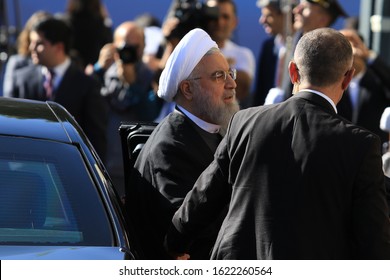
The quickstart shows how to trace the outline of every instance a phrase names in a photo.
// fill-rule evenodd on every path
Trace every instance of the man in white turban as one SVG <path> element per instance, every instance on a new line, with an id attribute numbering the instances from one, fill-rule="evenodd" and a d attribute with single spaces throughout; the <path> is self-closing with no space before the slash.
<path id="1" fill-rule="evenodd" d="M 138 157 L 130 177 L 131 188 L 126 195 L 126 208 L 130 219 L 134 225 L 142 249 L 141 258 L 148 259 L 170 259 L 163 248 L 163 241 L 166 231 L 175 212 L 181 204 L 187 192 L 191 189 L 199 175 L 209 164 L 213 160 L 213 156 L 231 117 L 239 109 L 235 96 L 236 85 L 235 81 L 236 73 L 234 69 L 229 69 L 229 63 L 206 32 L 200 29 L 194 29 L 183 37 L 170 56 L 160 78 L 158 95 L 168 102 L 173 101 L 177 104 L 175 110 L 159 123 L 141 151 Z M 200 238 L 195 241 L 190 251 L 192 259 L 208 259 L 210 251 L 215 241 L 221 220 L 201 234 Z"/>

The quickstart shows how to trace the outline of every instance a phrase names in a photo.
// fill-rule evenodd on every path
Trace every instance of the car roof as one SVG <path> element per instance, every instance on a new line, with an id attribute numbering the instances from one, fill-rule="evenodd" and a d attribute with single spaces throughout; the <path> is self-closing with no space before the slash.
<path id="1" fill-rule="evenodd" d="M 57 103 L 49 101 L 44 102 L 17 98 L 0 97 L 0 135 L 16 136 L 52 140 L 70 143 L 71 142 L 79 142 L 80 130 L 73 118 L 66 110 L 66 109 Z"/>

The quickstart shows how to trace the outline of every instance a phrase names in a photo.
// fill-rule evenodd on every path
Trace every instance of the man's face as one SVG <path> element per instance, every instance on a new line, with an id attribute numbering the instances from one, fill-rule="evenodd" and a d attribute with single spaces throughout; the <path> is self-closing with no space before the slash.
<path id="1" fill-rule="evenodd" d="M 228 3 L 222 3 L 218 4 L 219 12 L 219 16 L 218 20 L 210 22 L 208 26 L 208 32 L 213 39 L 218 42 L 220 41 L 224 41 L 230 38 L 233 32 L 237 25 L 237 18 L 234 12 L 232 4 Z"/>
<path id="2" fill-rule="evenodd" d="M 282 13 L 274 7 L 271 5 L 270 5 L 263 7 L 261 10 L 261 15 L 259 19 L 259 22 L 263 27 L 266 33 L 272 36 L 274 36 L 278 34 L 282 34 L 284 29 L 284 18 L 283 13 Z"/>
<path id="3" fill-rule="evenodd" d="M 293 9 L 294 19 L 294 26 L 293 24 L 295 30 L 301 30 L 306 33 L 315 29 L 329 26 L 331 18 L 324 8 L 317 4 L 314 4 L 307 1 L 303 0 Z"/>
<path id="4" fill-rule="evenodd" d="M 56 53 L 58 50 L 58 44 L 53 44 L 48 41 L 42 34 L 32 31 L 30 34 L 30 43 L 29 47 L 31 54 L 31 58 L 34 64 L 38 64 L 43 65 L 49 68 L 55 67 L 54 60 L 55 62 Z"/>
<path id="5" fill-rule="evenodd" d="M 229 71 L 229 65 L 225 57 L 220 53 L 214 53 L 216 54 L 206 55 L 197 66 L 197 74 L 200 79 L 192 80 L 194 94 L 193 95 L 193 113 L 204 120 L 211 123 L 221 125 L 225 130 L 232 115 L 239 110 L 238 102 L 237 102 L 235 94 L 236 83 L 228 74 L 225 82 L 223 79 L 216 80 L 214 74 L 218 71 Z"/>

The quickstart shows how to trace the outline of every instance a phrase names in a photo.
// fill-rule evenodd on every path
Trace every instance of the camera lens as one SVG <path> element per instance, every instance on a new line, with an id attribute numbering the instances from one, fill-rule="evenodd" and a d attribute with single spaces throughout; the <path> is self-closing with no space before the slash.
<path id="1" fill-rule="evenodd" d="M 119 56 L 122 62 L 123 63 L 125 64 L 134 63 L 138 61 L 137 52 L 138 46 L 125 44 L 123 47 L 117 49 L 119 54 Z"/>

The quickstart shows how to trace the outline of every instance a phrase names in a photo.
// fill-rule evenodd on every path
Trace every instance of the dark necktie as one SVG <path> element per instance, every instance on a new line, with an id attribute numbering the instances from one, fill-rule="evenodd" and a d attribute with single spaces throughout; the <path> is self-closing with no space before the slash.
<path id="1" fill-rule="evenodd" d="M 50 69 L 47 70 L 45 77 L 44 86 L 46 93 L 46 99 L 48 100 L 52 100 L 53 98 L 53 94 L 54 86 L 53 82 L 54 80 L 55 74 L 54 70 Z"/>

